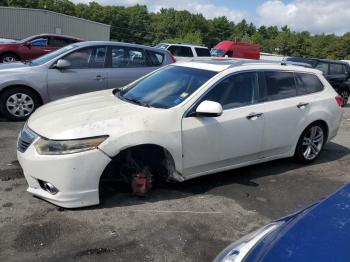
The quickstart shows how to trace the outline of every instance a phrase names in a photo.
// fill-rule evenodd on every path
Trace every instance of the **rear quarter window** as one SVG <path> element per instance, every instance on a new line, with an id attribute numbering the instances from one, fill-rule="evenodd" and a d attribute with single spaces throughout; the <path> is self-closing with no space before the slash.
<path id="1" fill-rule="evenodd" d="M 297 95 L 301 95 L 310 94 L 322 91 L 324 87 L 322 83 L 316 75 L 309 74 L 303 73 L 295 73 L 295 77 L 297 86 Z"/>
<path id="2" fill-rule="evenodd" d="M 149 66 L 161 66 L 163 64 L 164 60 L 164 54 L 147 50 L 147 54 L 149 62 L 148 63 Z"/>

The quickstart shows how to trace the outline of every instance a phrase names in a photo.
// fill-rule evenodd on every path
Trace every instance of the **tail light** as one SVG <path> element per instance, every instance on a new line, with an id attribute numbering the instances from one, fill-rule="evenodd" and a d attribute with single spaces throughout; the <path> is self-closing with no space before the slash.
<path id="1" fill-rule="evenodd" d="M 338 94 L 335 98 L 338 105 L 339 106 L 341 107 L 343 102 L 343 100 L 341 96 L 339 95 Z"/>
<path id="2" fill-rule="evenodd" d="M 170 53 L 171 58 L 174 64 L 176 62 L 176 58 Z"/>

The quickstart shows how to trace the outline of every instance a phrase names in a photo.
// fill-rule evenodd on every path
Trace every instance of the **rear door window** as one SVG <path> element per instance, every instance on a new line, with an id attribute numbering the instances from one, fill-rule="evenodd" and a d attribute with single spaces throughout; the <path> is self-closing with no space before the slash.
<path id="1" fill-rule="evenodd" d="M 111 56 L 112 68 L 123 68 L 127 67 L 128 63 L 128 58 L 127 51 L 125 47 L 116 46 L 112 46 L 111 49 Z"/>
<path id="2" fill-rule="evenodd" d="M 203 57 L 210 56 L 210 51 L 206 48 L 195 48 L 195 50 L 197 54 L 198 57 Z"/>
<path id="3" fill-rule="evenodd" d="M 128 55 L 128 62 L 127 67 L 131 68 L 138 67 L 145 67 L 146 65 L 146 58 L 145 53 L 143 49 L 135 48 L 128 48 L 127 57 Z"/>
<path id="4" fill-rule="evenodd" d="M 272 101 L 294 97 L 297 95 L 296 87 L 293 73 L 291 72 L 274 71 L 270 71 L 264 73 L 266 85 L 266 98 L 268 101 Z"/>
<path id="5" fill-rule="evenodd" d="M 67 40 L 67 39 L 59 37 L 51 37 L 50 42 L 50 46 L 57 47 L 63 47 L 71 43 Z"/>
<path id="6" fill-rule="evenodd" d="M 187 57 L 193 57 L 193 55 L 192 51 L 190 47 L 180 46 L 172 45 L 174 46 L 170 46 L 168 49 L 174 56 Z"/>
<path id="7" fill-rule="evenodd" d="M 302 95 L 309 94 L 321 91 L 323 90 L 323 85 L 317 76 L 312 74 L 300 73 L 295 73 L 295 77 L 297 86 L 297 95 Z"/>

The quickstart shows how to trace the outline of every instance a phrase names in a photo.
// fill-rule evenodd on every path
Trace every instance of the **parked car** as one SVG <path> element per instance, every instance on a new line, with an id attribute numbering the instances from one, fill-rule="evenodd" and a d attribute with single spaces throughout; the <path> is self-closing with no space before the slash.
<path id="1" fill-rule="evenodd" d="M 349 82 L 350 74 L 350 64 L 344 61 L 332 60 L 319 59 L 309 58 L 305 58 L 289 57 L 284 60 L 286 61 L 307 63 L 311 65 L 312 67 L 322 71 L 325 77 L 330 83 L 337 92 L 338 94 L 342 96 L 343 100 L 343 107 L 347 104 L 350 93 L 350 80 Z"/>
<path id="2" fill-rule="evenodd" d="M 73 43 L 82 41 L 83 40 L 73 37 L 60 35 L 44 34 L 29 37 L 17 42 L 10 42 L 0 43 L 0 63 L 8 63 L 18 61 L 31 60 L 55 50 L 62 47 Z"/>
<path id="3" fill-rule="evenodd" d="M 149 190 L 155 179 L 182 181 L 205 175 L 280 158 L 293 156 L 302 163 L 310 163 L 318 157 L 325 143 L 336 135 L 342 118 L 341 99 L 318 70 L 300 67 L 242 61 L 199 62 L 184 62 L 166 66 L 120 89 L 102 91 L 73 97 L 50 103 L 40 108 L 29 118 L 18 139 L 18 159 L 29 185 L 28 191 L 33 194 L 57 205 L 70 208 L 99 204 L 99 187 L 103 181 L 117 178 Z"/>
<path id="4" fill-rule="evenodd" d="M 150 47 L 124 43 L 96 41 L 97 42 L 81 42 L 70 45 L 31 61 L 5 64 L 0 64 L 0 113 L 7 118 L 11 120 L 24 120 L 41 105 L 48 102 L 69 96 L 111 88 L 121 87 L 160 67 L 173 62 L 169 52 Z"/>
<path id="5" fill-rule="evenodd" d="M 175 57 L 177 61 L 187 61 L 198 58 L 207 57 L 211 57 L 210 52 L 208 48 L 203 46 L 194 45 L 188 44 L 175 44 L 165 43 L 161 43 L 157 45 L 154 47 L 162 49 L 167 50 Z"/>
<path id="6" fill-rule="evenodd" d="M 242 261 L 249 262 L 267 262 L 291 261 L 295 262 L 302 261 L 349 261 L 350 254 L 349 250 L 350 218 L 350 201 L 349 197 L 350 193 L 350 184 L 347 184 L 334 194 L 323 200 L 304 209 L 280 219 L 242 238 L 229 246 L 220 253 L 214 261 L 217 262 L 238 262 Z"/>
<path id="7" fill-rule="evenodd" d="M 256 59 L 256 60 L 260 59 L 260 49 L 259 45 L 248 43 L 237 42 L 229 41 L 223 41 L 219 43 L 211 50 L 211 55 L 217 57 L 226 57 L 224 56 L 238 58 L 252 59 Z"/>

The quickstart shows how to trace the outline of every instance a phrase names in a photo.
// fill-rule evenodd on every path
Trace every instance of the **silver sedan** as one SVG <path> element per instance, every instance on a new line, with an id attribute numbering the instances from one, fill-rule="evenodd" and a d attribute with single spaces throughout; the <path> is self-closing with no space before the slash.
<path id="1" fill-rule="evenodd" d="M 92 41 L 72 44 L 63 48 L 31 61 L 13 63 L 9 64 L 0 64 L 0 114 L 10 120 L 20 121 L 26 119 L 34 112 L 36 108 L 45 103 L 69 96 L 106 89 L 121 87 L 163 66 L 175 62 L 168 51 L 140 45 L 105 41 Z"/>

